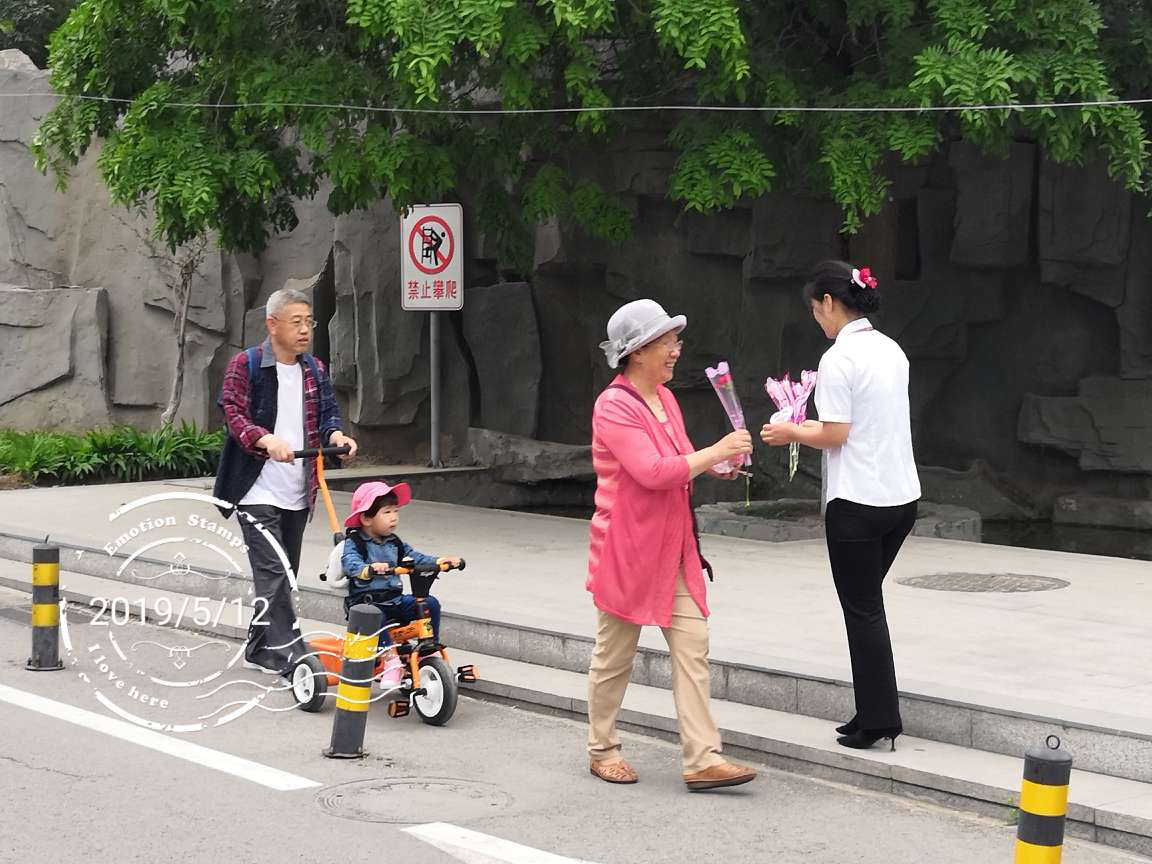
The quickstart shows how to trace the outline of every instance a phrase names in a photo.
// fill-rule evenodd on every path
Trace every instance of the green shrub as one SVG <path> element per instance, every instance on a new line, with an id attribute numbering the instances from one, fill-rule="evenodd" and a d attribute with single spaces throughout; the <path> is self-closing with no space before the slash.
<path id="1" fill-rule="evenodd" d="M 16 475 L 31 483 L 53 483 L 66 484 L 135 481 L 203 476 L 214 473 L 225 438 L 225 431 L 204 432 L 187 423 L 146 432 L 127 426 L 100 428 L 78 435 L 39 431 L 0 430 L 0 474 Z"/>

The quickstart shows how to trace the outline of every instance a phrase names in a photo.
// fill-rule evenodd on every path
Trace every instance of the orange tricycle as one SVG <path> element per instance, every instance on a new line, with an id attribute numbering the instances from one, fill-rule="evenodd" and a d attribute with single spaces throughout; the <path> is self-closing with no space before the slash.
<path id="1" fill-rule="evenodd" d="M 417 616 L 408 624 L 386 623 L 381 629 L 372 680 L 383 690 L 380 699 L 387 699 L 389 716 L 395 718 L 407 716 L 412 708 L 424 723 L 437 726 L 445 724 L 454 714 L 458 701 L 458 682 L 473 682 L 477 679 L 472 665 L 452 667 L 446 647 L 435 640 L 426 602 L 435 581 L 442 573 L 453 569 L 464 570 L 466 565 L 462 559 L 458 568 L 446 562 L 416 567 L 406 558 L 394 568 L 395 574 L 408 577 L 412 595 L 417 598 Z M 322 710 L 330 687 L 337 687 L 343 662 L 344 639 L 335 635 L 308 640 L 308 650 L 296 663 L 290 675 L 292 693 L 299 707 L 308 713 Z M 319 487 L 333 532 L 335 547 L 330 557 L 328 569 L 319 577 L 334 589 L 346 583 L 340 562 L 345 535 L 336 516 L 324 475 L 323 459 L 325 455 L 337 455 L 348 451 L 344 447 L 303 450 L 293 454 L 298 458 L 316 457 Z"/>

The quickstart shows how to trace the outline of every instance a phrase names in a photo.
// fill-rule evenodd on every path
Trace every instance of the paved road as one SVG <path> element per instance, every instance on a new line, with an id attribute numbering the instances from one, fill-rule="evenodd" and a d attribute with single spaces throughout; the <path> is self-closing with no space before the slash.
<path id="1" fill-rule="evenodd" d="M 0 590 L 0 784 L 6 803 L 0 810 L 0 861 L 178 862 L 318 862 L 355 856 L 356 860 L 541 864 L 561 862 L 541 852 L 601 864 L 665 864 L 669 862 L 809 862 L 813 864 L 965 864 L 1010 861 L 1014 829 L 996 821 L 769 770 L 754 784 L 724 793 L 691 795 L 679 781 L 677 748 L 663 742 L 630 736 L 626 751 L 643 777 L 635 787 L 610 787 L 587 775 L 580 723 L 465 698 L 448 727 L 425 727 L 413 717 L 392 721 L 380 712 L 370 716 L 367 743 L 372 755 L 364 761 L 330 761 L 319 755 L 329 736 L 333 715 L 259 709 L 215 729 L 161 738 L 198 745 L 193 755 L 165 753 L 93 728 L 84 718 L 111 718 L 75 670 L 35 674 L 23 670 L 30 632 L 7 611 L 27 600 Z M 467 849 L 445 852 L 403 830 L 412 826 L 440 821 L 475 833 L 459 843 L 489 843 L 488 858 Z M 1067 864 L 1110 864 L 1145 860 L 1104 848 L 1072 841 L 1064 853 Z M 317 785 L 280 792 L 248 778 L 264 765 Z M 21 700 L 83 709 L 69 722 L 12 703 Z M 123 637 L 172 642 L 172 632 L 130 624 Z M 235 773 L 207 766 L 215 753 L 246 758 Z M 334 816 L 321 805 L 359 808 L 375 821 Z M 143 661 L 149 674 L 172 674 L 168 658 L 157 655 Z M 196 715 L 192 699 L 173 693 L 170 709 L 183 716 Z M 101 637 L 88 625 L 72 629 L 81 650 Z M 380 785 L 405 777 L 422 781 L 409 793 Z M 286 694 L 272 694 L 265 708 L 289 707 Z M 501 849 L 498 842 L 494 837 L 543 852 Z M 359 793 L 344 784 L 358 781 L 373 787 Z"/>

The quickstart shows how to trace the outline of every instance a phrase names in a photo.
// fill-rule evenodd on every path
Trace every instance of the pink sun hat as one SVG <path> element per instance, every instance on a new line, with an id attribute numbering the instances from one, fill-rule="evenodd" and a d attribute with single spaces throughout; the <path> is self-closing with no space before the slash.
<path id="1" fill-rule="evenodd" d="M 353 495 L 351 512 L 344 522 L 345 528 L 360 528 L 359 517 L 370 508 L 377 498 L 392 493 L 396 494 L 397 506 L 406 506 L 411 500 L 411 491 L 409 485 L 403 482 L 398 483 L 394 486 L 382 481 L 373 481 L 359 485 Z"/>

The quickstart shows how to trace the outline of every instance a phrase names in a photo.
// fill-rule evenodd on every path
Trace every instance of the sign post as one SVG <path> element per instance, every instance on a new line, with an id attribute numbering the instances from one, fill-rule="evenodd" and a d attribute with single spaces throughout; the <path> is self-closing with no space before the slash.
<path id="1" fill-rule="evenodd" d="M 440 331 L 439 311 L 460 311 L 463 307 L 463 257 L 462 208 L 460 204 L 436 204 L 413 206 L 402 220 L 402 308 L 407 311 L 429 311 L 430 320 L 431 467 L 440 467 L 440 373 L 439 353 Z"/>

